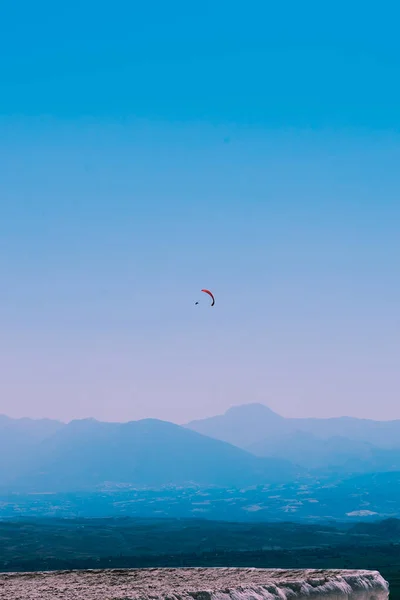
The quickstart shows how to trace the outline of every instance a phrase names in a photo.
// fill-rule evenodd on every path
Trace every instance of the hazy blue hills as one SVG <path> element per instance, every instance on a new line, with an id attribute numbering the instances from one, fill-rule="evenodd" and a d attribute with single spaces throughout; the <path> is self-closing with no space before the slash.
<path id="1" fill-rule="evenodd" d="M 310 433 L 298 431 L 291 433 L 285 434 L 278 438 L 271 437 L 252 445 L 247 449 L 259 456 L 279 458 L 295 462 L 308 469 L 342 473 L 355 473 L 400 470 L 400 448 L 389 449 L 385 448 L 379 448 L 367 442 L 352 440 L 339 435 L 326 439 L 321 439 Z"/>
<path id="2" fill-rule="evenodd" d="M 285 459 L 312 470 L 316 469 L 344 473 L 351 473 L 400 470 L 400 420 L 383 422 L 345 417 L 328 419 L 298 418 L 284 418 L 260 403 L 233 407 L 223 415 L 189 423 L 187 427 L 202 434 L 225 441 L 247 450 L 259 456 Z"/>
<path id="3" fill-rule="evenodd" d="M 18 419 L 12 419 L 0 414 L 0 482 L 14 473 L 23 463 L 29 456 L 32 448 L 37 446 L 44 440 L 51 436 L 64 427 L 63 423 L 47 419 L 34 420 L 26 418 Z"/>
<path id="4" fill-rule="evenodd" d="M 381 448 L 400 448 L 400 420 L 386 421 L 375 421 L 350 417 L 328 418 L 285 418 L 274 412 L 266 406 L 261 404 L 247 404 L 230 408 L 225 414 L 188 423 L 187 427 L 205 435 L 226 441 L 239 447 L 247 448 L 270 437 L 276 437 L 298 431 L 312 434 L 321 439 L 338 436 L 361 442 L 367 442 Z"/>
<path id="5" fill-rule="evenodd" d="M 130 486 L 153 488 L 194 485 L 238 488 L 296 481 L 305 477 L 348 477 L 360 474 L 393 472 L 400 471 L 400 421 L 380 422 L 351 418 L 321 419 L 286 419 L 260 404 L 251 404 L 230 409 L 227 414 L 180 426 L 168 422 L 150 419 L 125 423 L 107 423 L 90 419 L 76 420 L 67 424 L 49 420 L 16 419 L 0 416 L 0 491 L 45 492 L 62 492 L 98 489 L 105 485 L 112 487 Z"/>
<path id="6" fill-rule="evenodd" d="M 227 443 L 204 436 L 198 433 L 171 423 L 150 419 L 126 423 L 106 423 L 88 419 L 71 422 L 60 427 L 53 427 L 48 436 L 44 436 L 41 423 L 37 421 L 37 427 L 43 432 L 35 439 L 34 435 L 28 436 L 28 442 L 18 445 L 18 435 L 11 442 L 11 453 L 15 453 L 12 472 L 4 468 L 0 474 L 2 489 L 22 491 L 66 491 L 95 488 L 104 485 L 129 485 L 155 487 L 169 485 L 184 486 L 190 484 L 224 486 L 246 486 L 294 479 L 302 470 L 281 459 L 261 458 Z M 30 426 L 36 428 L 35 421 Z"/>

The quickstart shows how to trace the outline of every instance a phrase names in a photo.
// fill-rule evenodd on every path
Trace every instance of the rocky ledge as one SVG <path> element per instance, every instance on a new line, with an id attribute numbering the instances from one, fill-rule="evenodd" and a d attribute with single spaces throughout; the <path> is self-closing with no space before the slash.
<path id="1" fill-rule="evenodd" d="M 8 573 L 0 574 L 0 598 L 10 600 L 179 600 L 322 600 L 327 597 L 331 600 L 387 600 L 389 592 L 387 583 L 377 571 L 351 570 L 287 570 L 220 568 L 186 568 L 184 569 L 142 569 L 67 571 L 24 573 Z"/>

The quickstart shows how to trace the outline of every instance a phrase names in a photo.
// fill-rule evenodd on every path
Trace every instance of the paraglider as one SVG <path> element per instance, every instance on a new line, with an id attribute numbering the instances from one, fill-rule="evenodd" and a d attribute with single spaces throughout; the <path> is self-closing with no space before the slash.
<path id="1" fill-rule="evenodd" d="M 214 306 L 215 302 L 215 300 L 214 296 L 211 291 L 210 291 L 206 289 L 202 289 L 201 291 L 207 294 L 211 297 L 212 301 L 211 306 Z"/>
<path id="2" fill-rule="evenodd" d="M 215 299 L 213 294 L 210 290 L 204 289 L 201 290 L 201 291 L 207 294 L 211 297 L 212 301 L 211 306 L 214 306 L 215 302 Z M 199 301 L 197 301 L 196 300 L 195 305 L 199 305 Z"/>

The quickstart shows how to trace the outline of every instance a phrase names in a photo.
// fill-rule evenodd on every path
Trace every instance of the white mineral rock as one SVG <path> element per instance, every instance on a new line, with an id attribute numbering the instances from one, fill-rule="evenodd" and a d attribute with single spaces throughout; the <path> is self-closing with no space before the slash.
<path id="1" fill-rule="evenodd" d="M 183 569 L 127 569 L 43 572 L 31 573 L 10 573 L 0 574 L 0 599 L 9 600 L 325 600 L 387 600 L 389 591 L 387 583 L 377 571 L 355 570 L 287 570 L 220 568 L 187 568 Z"/>

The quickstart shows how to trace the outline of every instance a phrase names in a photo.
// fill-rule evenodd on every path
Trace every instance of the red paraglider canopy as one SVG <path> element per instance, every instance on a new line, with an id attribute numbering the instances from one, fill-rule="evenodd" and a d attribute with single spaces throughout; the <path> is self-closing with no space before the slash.
<path id="1" fill-rule="evenodd" d="M 213 307 L 215 303 L 215 299 L 211 291 L 210 291 L 206 289 L 202 289 L 201 291 L 208 294 L 212 299 L 211 307 L 212 305 Z"/>

